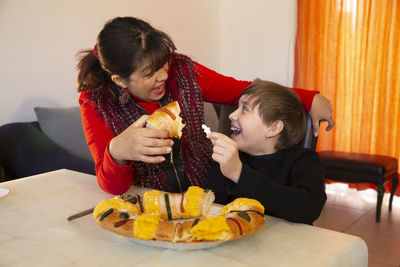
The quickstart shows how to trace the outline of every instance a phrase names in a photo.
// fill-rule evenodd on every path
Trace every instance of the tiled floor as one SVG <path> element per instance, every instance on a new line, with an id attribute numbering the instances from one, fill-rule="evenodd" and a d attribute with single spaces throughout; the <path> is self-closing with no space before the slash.
<path id="1" fill-rule="evenodd" d="M 375 223 L 376 199 L 376 191 L 372 190 L 358 191 L 348 188 L 342 184 L 332 184 L 327 186 L 327 190 L 328 199 L 320 217 L 314 224 L 316 226 L 346 233 L 358 236 L 364 239 L 368 247 L 369 259 L 369 267 L 377 267 L 400 266 L 400 197 L 395 197 L 393 202 L 392 213 L 388 213 L 389 194 L 385 194 L 382 207 L 381 219 L 380 223 Z"/>

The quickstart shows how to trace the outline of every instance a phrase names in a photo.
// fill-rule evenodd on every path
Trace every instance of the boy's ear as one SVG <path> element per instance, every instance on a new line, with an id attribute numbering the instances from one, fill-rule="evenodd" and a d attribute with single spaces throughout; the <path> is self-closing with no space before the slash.
<path id="1" fill-rule="evenodd" d="M 266 137 L 268 138 L 273 137 L 279 135 L 282 131 L 284 127 L 284 124 L 282 120 L 278 120 L 271 123 L 271 124 L 268 128 L 267 134 Z"/>
<path id="2" fill-rule="evenodd" d="M 111 75 L 111 77 L 112 81 L 118 85 L 119 86 L 123 88 L 127 88 L 128 86 L 127 82 L 120 76 L 115 74 Z"/>

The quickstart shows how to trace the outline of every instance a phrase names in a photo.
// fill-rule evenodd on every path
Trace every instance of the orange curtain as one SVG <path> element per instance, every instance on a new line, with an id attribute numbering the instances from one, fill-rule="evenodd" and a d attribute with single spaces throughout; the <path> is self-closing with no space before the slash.
<path id="1" fill-rule="evenodd" d="M 328 150 L 345 151 L 388 155 L 400 159 L 400 0 L 298 0 L 298 24 L 295 53 L 295 68 L 294 87 L 311 88 L 318 90 L 332 101 L 336 126 L 331 132 L 322 131 L 318 140 L 317 150 Z M 360 189 L 366 189 L 374 186 L 367 184 L 354 184 L 350 186 Z M 395 194 L 400 196 L 400 187 Z M 390 189 L 388 184 L 386 190 Z"/>

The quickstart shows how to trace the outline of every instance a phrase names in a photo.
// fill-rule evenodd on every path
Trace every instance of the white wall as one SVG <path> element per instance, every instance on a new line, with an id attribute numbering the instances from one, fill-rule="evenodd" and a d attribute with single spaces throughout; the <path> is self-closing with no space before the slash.
<path id="1" fill-rule="evenodd" d="M 50 0 L 0 0 L 0 125 L 8 122 L 36 120 L 33 106 L 65 107 L 78 105 L 78 98 L 75 67 L 77 62 L 75 56 L 79 49 L 92 48 L 95 43 L 97 35 L 106 21 L 117 16 L 137 16 L 150 22 L 154 26 L 168 33 L 175 43 L 179 52 L 185 53 L 202 63 L 213 68 L 217 68 L 219 59 L 218 22 L 219 8 L 214 0 L 112 0 L 83 0 L 54 1 Z"/>
<path id="2" fill-rule="evenodd" d="M 10 122 L 36 120 L 32 107 L 38 106 L 59 107 L 77 106 L 78 97 L 76 86 L 76 52 L 80 49 L 93 47 L 98 33 L 106 21 L 116 16 L 137 16 L 148 21 L 154 26 L 166 32 L 172 37 L 180 52 L 187 54 L 201 63 L 222 73 L 238 78 L 251 80 L 257 77 L 274 81 L 291 86 L 293 73 L 293 52 L 295 16 L 295 0 L 289 0 L 153 0 L 74 0 L 64 1 L 42 0 L 0 0 L 0 125 Z"/>
<path id="3" fill-rule="evenodd" d="M 220 0 L 220 71 L 236 78 L 247 80 L 251 80 L 259 78 L 276 82 L 288 86 L 292 86 L 293 82 L 294 58 L 294 49 L 296 25 L 296 0 L 261 0 L 257 1 L 235 0 Z"/>

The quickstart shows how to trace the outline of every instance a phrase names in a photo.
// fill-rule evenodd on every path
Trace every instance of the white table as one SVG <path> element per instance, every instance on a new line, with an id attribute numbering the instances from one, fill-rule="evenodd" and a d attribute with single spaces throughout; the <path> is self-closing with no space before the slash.
<path id="1" fill-rule="evenodd" d="M 252 236 L 229 242 L 217 247 L 204 250 L 180 251 L 149 247 L 138 245 L 129 238 L 117 235 L 102 229 L 89 215 L 70 222 L 66 219 L 69 215 L 94 206 L 101 200 L 113 197 L 100 189 L 94 176 L 66 170 L 61 170 L 7 182 L 0 183 L 0 187 L 10 188 L 10 194 L 0 199 L 0 266 L 134 266 L 138 265 L 143 266 L 263 266 L 367 266 L 368 256 L 366 244 L 361 238 L 354 236 L 307 225 L 291 223 L 272 217 L 267 217 L 264 228 Z"/>

